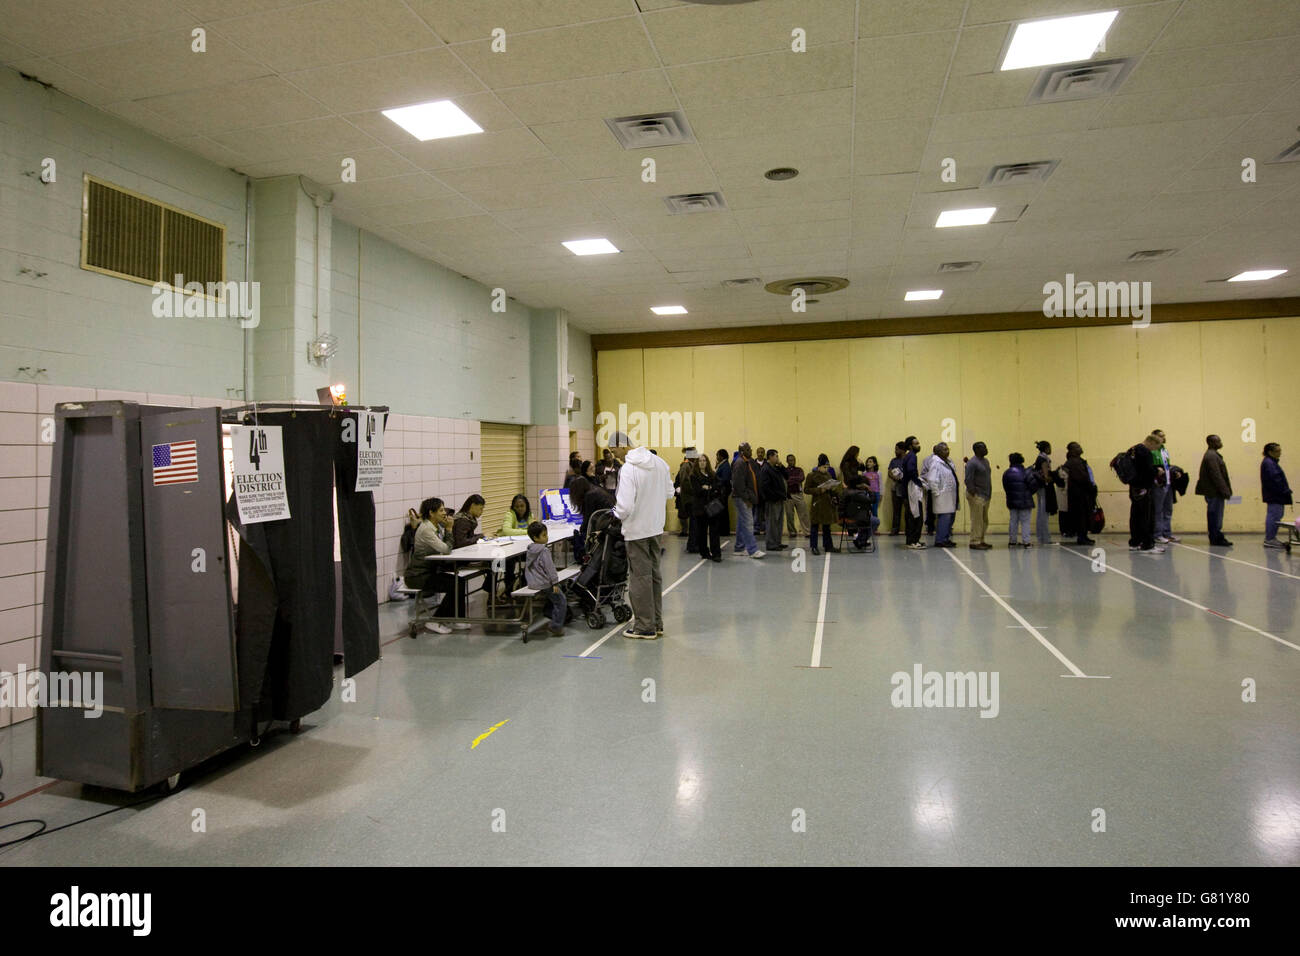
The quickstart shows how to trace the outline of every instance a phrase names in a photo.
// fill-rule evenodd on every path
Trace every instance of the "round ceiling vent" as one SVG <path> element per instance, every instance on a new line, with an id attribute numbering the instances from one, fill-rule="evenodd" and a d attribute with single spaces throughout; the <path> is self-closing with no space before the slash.
<path id="1" fill-rule="evenodd" d="M 849 281 L 845 278 L 820 276 L 780 280 L 769 283 L 765 286 L 766 291 L 779 295 L 788 296 L 797 288 L 802 288 L 807 296 L 817 296 L 841 290 L 849 285 Z"/>
<path id="2" fill-rule="evenodd" d="M 768 179 L 774 181 L 786 181 L 794 178 L 799 174 L 798 170 L 792 167 L 779 167 L 767 171 L 764 175 Z"/>

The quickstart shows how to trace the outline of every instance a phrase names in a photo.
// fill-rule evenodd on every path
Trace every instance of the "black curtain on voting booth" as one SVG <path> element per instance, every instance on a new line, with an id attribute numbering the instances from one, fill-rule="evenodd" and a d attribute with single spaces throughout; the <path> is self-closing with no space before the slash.
<path id="1" fill-rule="evenodd" d="M 257 424 L 282 427 L 289 519 L 242 526 L 233 496 L 226 513 L 243 540 L 239 553 L 239 595 L 237 619 L 240 708 L 264 719 L 293 720 L 320 709 L 332 693 L 335 595 L 333 564 L 333 511 L 331 499 L 335 459 L 333 430 L 338 429 L 338 418 L 323 412 L 258 413 Z"/>
<path id="2" fill-rule="evenodd" d="M 364 439 L 364 413 L 350 416 L 356 425 L 355 441 L 344 442 L 339 420 L 335 419 L 333 444 L 336 499 L 342 575 L 342 636 L 346 677 L 361 671 L 379 658 L 379 643 L 376 546 L 375 541 L 376 510 L 373 491 L 355 492 L 357 476 L 357 452 Z"/>

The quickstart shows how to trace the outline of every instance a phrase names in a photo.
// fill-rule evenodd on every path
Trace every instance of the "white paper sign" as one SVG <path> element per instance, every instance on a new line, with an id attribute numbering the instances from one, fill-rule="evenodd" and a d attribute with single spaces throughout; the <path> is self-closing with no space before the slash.
<path id="1" fill-rule="evenodd" d="M 357 477 L 355 491 L 371 491 L 381 488 L 383 483 L 384 457 L 383 449 L 384 437 L 384 422 L 382 412 L 357 412 Z"/>
<path id="2" fill-rule="evenodd" d="M 234 486 L 241 523 L 250 524 L 290 518 L 285 475 L 281 426 L 233 425 L 231 429 Z"/>

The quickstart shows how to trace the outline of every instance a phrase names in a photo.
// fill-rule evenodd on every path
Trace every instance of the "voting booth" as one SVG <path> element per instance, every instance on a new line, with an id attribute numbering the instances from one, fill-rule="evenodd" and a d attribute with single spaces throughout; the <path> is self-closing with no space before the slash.
<path id="1" fill-rule="evenodd" d="M 539 492 L 540 512 L 544 521 L 564 521 L 574 524 L 581 524 L 582 516 L 571 509 L 569 489 L 546 489 Z"/>
<path id="2" fill-rule="evenodd" d="M 346 673 L 353 674 L 378 658 L 373 494 L 355 490 L 366 462 L 355 441 L 364 414 L 315 406 L 269 414 L 212 408 L 181 408 L 116 401 L 60 404 L 56 409 L 40 665 L 51 692 L 37 710 L 37 774 L 135 792 L 161 782 L 175 787 L 182 771 L 243 742 L 255 742 L 272 719 L 296 723 L 323 704 L 332 692 L 335 602 L 342 603 Z M 228 467 L 237 474 L 241 457 L 254 463 L 244 517 L 234 494 L 227 500 Z M 343 588 L 336 596 L 333 562 L 335 510 L 345 546 Z M 237 424 L 247 444 L 237 449 L 232 434 Z M 100 686 L 92 701 L 86 687 Z M 266 425 L 280 428 L 274 440 Z"/>

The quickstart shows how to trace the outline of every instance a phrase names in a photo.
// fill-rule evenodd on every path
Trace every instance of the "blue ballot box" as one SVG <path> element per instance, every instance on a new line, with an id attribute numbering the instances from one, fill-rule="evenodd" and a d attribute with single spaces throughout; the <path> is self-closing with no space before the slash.
<path id="1" fill-rule="evenodd" d="M 569 491 L 565 489 L 546 489 L 539 492 L 541 514 L 544 521 L 564 521 L 576 524 L 580 524 L 582 520 L 582 515 L 571 510 Z"/>

